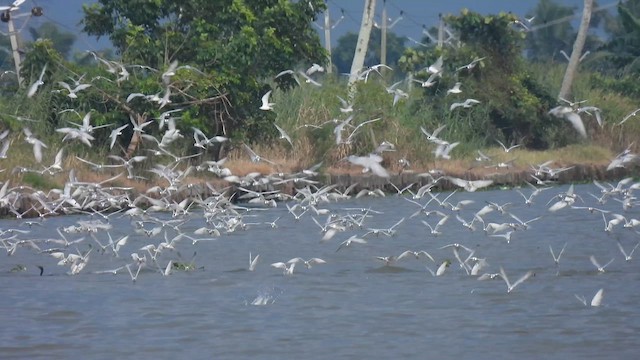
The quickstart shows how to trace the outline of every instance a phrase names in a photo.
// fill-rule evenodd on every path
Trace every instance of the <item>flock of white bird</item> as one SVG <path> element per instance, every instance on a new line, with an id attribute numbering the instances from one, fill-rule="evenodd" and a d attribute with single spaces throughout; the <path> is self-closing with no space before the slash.
<path id="1" fill-rule="evenodd" d="M 531 206 L 543 191 L 554 192 L 550 185 L 565 168 L 552 168 L 552 160 L 532 167 L 530 193 L 517 192 L 523 197 L 506 204 L 488 202 L 479 210 L 467 213 L 474 200 L 464 199 L 454 202 L 448 199 L 492 185 L 492 180 L 467 180 L 432 171 L 415 177 L 421 181 L 396 191 L 405 198 L 412 215 L 399 218 L 390 228 L 371 227 L 382 215 L 374 209 L 352 209 L 330 210 L 323 205 L 354 197 L 383 197 L 387 194 L 377 189 L 364 189 L 352 195 L 357 182 L 342 192 L 334 185 L 322 185 L 316 179 L 321 163 L 289 175 L 284 173 L 235 175 L 225 166 L 226 158 L 216 161 L 198 159 L 201 154 L 185 156 L 172 153 L 168 146 L 183 136 L 176 125 L 181 109 L 171 109 L 171 79 L 179 68 L 195 71 L 199 70 L 173 62 L 161 76 L 165 95 L 130 94 L 125 102 L 148 101 L 158 103 L 158 109 L 168 108 L 156 119 L 161 138 L 144 132 L 154 121 L 139 123 L 134 119 L 112 131 L 110 137 L 111 149 L 127 127 L 131 126 L 145 140 L 141 148 L 149 154 L 125 158 L 111 154 L 109 163 L 97 163 L 78 157 L 95 171 L 103 171 L 106 179 L 97 183 L 78 179 L 74 170 L 64 168 L 64 147 L 59 147 L 53 164 L 36 169 L 18 167 L 14 172 L 35 172 L 47 176 L 70 170 L 63 188 L 46 192 L 19 185 L 11 187 L 7 179 L 0 189 L 0 207 L 15 215 L 17 223 L 7 220 L 0 234 L 0 243 L 9 256 L 19 256 L 24 251 L 42 254 L 41 273 L 52 264 L 68 268 L 68 274 L 75 275 L 85 272 L 92 256 L 109 256 L 119 259 L 119 266 L 111 269 L 88 269 L 95 274 L 129 274 L 132 281 L 138 281 L 140 273 L 167 276 L 178 270 L 193 270 L 193 265 L 175 256 L 177 247 L 208 243 L 235 232 L 278 227 L 277 220 L 254 223 L 248 213 L 285 205 L 292 222 L 311 217 L 319 229 L 318 241 L 323 245 L 338 239 L 336 252 L 367 245 L 375 237 L 396 237 L 401 244 L 403 226 L 412 221 L 420 221 L 424 226 L 424 238 L 446 237 L 445 226 L 453 218 L 470 231 L 484 232 L 488 238 L 504 239 L 507 245 L 518 232 L 529 230 L 544 214 L 523 222 L 516 213 L 518 206 Z M 546 212 L 586 210 L 600 213 L 605 224 L 604 233 L 613 233 L 618 225 L 633 230 L 640 221 L 621 214 L 632 209 L 638 204 L 634 193 L 640 186 L 629 178 L 614 185 L 596 183 L 602 194 L 592 194 L 600 205 L 612 199 L 621 203 L 620 214 L 588 205 L 573 189 L 552 196 Z M 502 267 L 498 272 L 484 272 L 490 265 L 477 249 L 455 242 L 437 250 L 449 249 L 464 274 L 483 280 L 499 278 L 505 281 L 507 292 L 511 292 L 533 275 L 531 270 L 512 283 Z M 424 262 L 424 268 L 434 276 L 443 276 L 452 262 L 447 258 L 437 261 L 431 250 L 405 250 L 398 255 L 375 257 L 385 266 L 396 266 L 411 258 Z M 325 124 L 333 124 L 336 144 L 350 143 L 363 127 L 383 119 L 370 119 L 353 126 L 353 103 L 340 98 L 344 120 L 329 120 Z M 387 141 L 365 156 L 349 155 L 344 159 L 379 177 L 389 178 L 391 174 L 383 167 L 384 151 L 394 151 L 395 146 Z M 57 235 L 40 239 L 31 238 L 29 227 L 47 225 L 47 218 L 61 214 L 87 214 L 89 218 L 74 225 L 57 229 Z M 91 112 L 82 117 L 82 123 L 55 130 L 64 135 L 62 143 L 76 140 L 90 147 L 96 126 L 91 125 Z M 306 259 L 295 256 L 289 260 L 273 259 L 269 266 L 287 275 L 294 275 L 300 263 L 307 269 L 332 262 L 318 257 Z M 555 107 L 550 113 L 569 119 L 582 136 L 586 135 L 578 114 L 585 112 L 601 114 L 595 107 L 580 107 L 568 102 L 568 106 Z M 446 141 L 440 136 L 446 124 L 432 131 L 421 129 L 427 141 L 434 144 L 436 158 L 451 159 L 450 151 L 459 143 Z M 276 76 L 292 76 L 302 86 L 323 86 L 314 76 L 324 70 L 315 64 L 305 71 L 286 70 Z M 113 77 L 107 81 L 127 81 L 129 66 L 93 56 Z M 212 144 L 229 141 L 225 136 L 208 137 L 202 129 L 193 128 L 194 147 L 203 150 Z M 23 130 L 25 142 L 33 146 L 34 159 L 40 164 L 43 160 L 43 149 L 50 149 L 25 126 Z M 111 185 L 123 176 L 131 180 L 154 181 L 156 185 L 139 194 L 130 187 Z M 112 239 L 113 217 L 130 219 L 131 229 L 128 235 Z M 420 86 L 433 86 L 442 74 L 443 59 L 424 69 L 430 75 Z M 65 91 L 74 99 L 92 84 L 82 84 L 80 76 L 72 85 L 61 82 L 59 91 Z M 627 150 L 613 160 L 609 168 L 622 167 L 635 161 L 636 155 Z M 399 82 L 387 88 L 394 105 L 408 96 Z M 276 168 L 278 164 L 257 154 L 246 144 L 241 145 L 252 162 L 265 162 Z M 447 181 L 459 188 L 443 198 L 431 190 Z M 29 88 L 26 96 L 33 97 L 45 82 L 46 65 L 40 76 Z M 262 97 L 261 110 L 268 111 L 277 110 L 277 104 L 270 102 L 271 90 Z M 219 178 L 214 182 L 192 182 L 190 176 L 198 172 Z M 385 65 L 378 65 L 361 72 L 358 79 L 365 82 Z M 0 137 L 3 158 L 10 156 L 6 130 Z M 630 261 L 638 244 L 637 240 L 628 253 L 621 243 L 617 244 L 626 261 Z M 193 219 L 202 219 L 205 225 L 189 232 L 183 229 Z M 602 303 L 603 289 L 589 302 L 577 295 L 582 303 L 596 306 Z M 260 255 L 250 256 L 247 271 L 258 270 Z M 462 103 L 452 103 L 451 109 L 472 107 L 478 100 L 468 99 Z M 470 71 L 484 59 L 478 58 L 456 71 Z M 276 124 L 282 140 L 293 146 L 293 139 Z M 151 157 L 155 159 L 153 167 L 146 170 L 137 165 Z M 590 259 L 599 274 L 612 262 L 601 266 L 593 255 Z M 551 247 L 552 262 L 558 267 L 564 248 L 557 255 Z M 453 95 L 463 92 L 460 82 L 446 92 Z M 293 187 L 293 195 L 279 190 L 285 185 Z M 505 152 L 513 151 L 520 145 L 506 146 L 500 143 Z M 490 159 L 479 151 L 479 161 Z M 498 213 L 499 217 L 489 220 L 489 213 Z M 435 271 L 428 266 L 429 261 L 436 264 Z M 301 123 L 300 127 L 318 127 Z"/>
<path id="2" fill-rule="evenodd" d="M 49 208 L 63 202 L 67 212 L 87 214 L 87 218 L 71 225 L 57 228 L 54 236 L 34 238 L 30 233 L 36 227 L 48 227 L 49 216 L 43 213 L 40 219 L 23 218 L 17 213 L 18 220 L 3 220 L 0 242 L 13 263 L 23 255 L 31 263 L 14 267 L 11 271 L 23 271 L 36 266 L 40 268 L 40 274 L 65 273 L 54 269 L 62 266 L 68 275 L 91 274 L 128 274 L 132 282 L 143 281 L 140 276 L 168 276 L 177 271 L 194 271 L 198 266 L 180 256 L 180 251 L 198 250 L 198 246 L 219 246 L 220 242 L 238 232 L 254 233 L 258 237 L 263 231 L 279 231 L 280 227 L 310 226 L 309 219 L 317 225 L 317 232 L 306 232 L 303 241 L 309 243 L 308 249 L 325 255 L 305 258 L 292 254 L 287 261 L 287 249 L 277 252 L 282 258 L 265 259 L 261 254 L 250 253 L 245 271 L 273 271 L 274 275 L 295 276 L 301 266 L 311 272 L 315 266 L 329 266 L 335 259 L 327 255 L 355 251 L 374 243 L 385 243 L 399 251 L 396 255 L 382 254 L 371 257 L 371 266 L 415 268 L 414 261 L 428 274 L 438 278 L 453 272 L 458 276 L 470 276 L 480 281 L 502 279 L 509 294 L 535 275 L 534 270 L 527 271 L 515 280 L 511 279 L 483 243 L 510 246 L 527 236 L 519 234 L 544 226 L 544 218 L 564 212 L 575 212 L 594 225 L 602 221 L 601 238 L 619 250 L 623 263 L 629 263 L 640 243 L 639 220 L 633 217 L 638 202 L 634 194 L 640 187 L 640 183 L 628 177 L 614 184 L 594 181 L 600 192 L 596 194 L 577 194 L 572 184 L 565 192 L 551 186 L 537 186 L 529 182 L 526 189 L 516 189 L 520 197 L 506 203 L 486 202 L 478 205 L 462 188 L 470 186 L 460 179 L 442 176 L 417 189 L 411 186 L 396 192 L 400 203 L 392 214 L 375 210 L 375 199 L 369 202 L 370 208 L 339 206 L 349 198 L 392 196 L 380 191 L 364 190 L 351 194 L 355 186 L 339 192 L 336 185 L 319 186 L 302 182 L 292 197 L 277 190 L 257 190 L 240 186 L 233 192 L 208 184 L 209 196 L 198 189 L 179 203 L 172 199 L 174 194 L 194 188 L 184 183 L 185 188 L 172 192 L 163 188 L 154 190 L 155 197 L 144 193 L 132 200 L 127 190 L 104 185 L 78 182 L 68 185 L 74 189 L 68 199 L 55 201 L 39 200 L 39 206 Z M 549 242 L 564 246 L 549 245 L 549 255 L 535 271 L 569 272 L 575 262 L 563 266 L 563 254 L 578 246 L 581 239 L 568 239 L 561 233 Z M 8 190 L 5 184 L 2 189 L 2 204 L 9 207 L 13 198 L 23 196 L 37 197 L 37 191 L 30 194 L 24 187 Z M 416 242 L 403 229 L 410 226 L 423 228 L 424 249 L 409 249 L 403 244 Z M 605 273 L 615 258 L 601 264 L 598 259 L 603 255 L 595 253 L 583 260 L 593 264 L 592 276 Z M 594 289 L 595 296 L 590 300 L 576 293 L 576 298 L 585 305 L 598 306 L 603 303 L 604 289 Z M 457 184 L 461 188 L 444 194 L 432 191 L 438 184 L 446 181 Z M 450 240 L 451 226 L 458 226 L 470 235 Z M 553 170 L 542 164 L 531 171 L 546 179 Z M 268 305 L 274 299 L 259 296 L 253 305 Z M 523 212 L 534 210 L 540 214 L 530 219 L 521 219 Z M 287 206 L 286 212 L 279 211 L 277 217 L 269 214 L 273 207 Z M 104 257 L 95 266 L 91 266 L 93 257 Z M 380 226 L 391 218 L 394 222 L 390 227 Z M 149 203 L 147 207 L 139 207 L 141 202 Z M 115 264 L 113 268 L 104 268 L 106 264 Z M 128 223 L 130 228 L 121 228 Z"/>

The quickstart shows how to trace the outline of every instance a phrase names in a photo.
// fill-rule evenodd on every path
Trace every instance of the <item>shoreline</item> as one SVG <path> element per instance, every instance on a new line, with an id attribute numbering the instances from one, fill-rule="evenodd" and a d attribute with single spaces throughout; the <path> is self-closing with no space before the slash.
<path id="1" fill-rule="evenodd" d="M 428 172 L 404 171 L 393 174 L 388 178 L 381 177 L 368 173 L 355 172 L 353 168 L 346 169 L 341 168 L 307 178 L 318 182 L 317 186 L 334 185 L 334 190 L 344 192 L 347 188 L 352 187 L 349 195 L 353 196 L 363 190 L 380 190 L 387 194 L 395 194 L 399 193 L 398 189 L 407 189 L 416 190 L 425 185 L 433 184 L 433 191 L 448 191 L 460 188 L 449 181 L 438 178 L 442 176 L 447 176 L 470 180 L 493 180 L 492 184 L 485 189 L 489 190 L 499 188 L 514 188 L 522 186 L 527 182 L 539 186 L 531 176 L 532 169 L 522 169 L 504 170 L 500 172 L 485 173 L 480 169 L 468 169 L 462 172 Z M 577 164 L 557 175 L 556 179 L 544 179 L 552 181 L 553 186 L 571 183 L 586 183 L 594 180 L 599 181 L 613 181 L 628 177 L 638 177 L 640 173 L 638 165 L 634 165 L 607 170 L 607 164 Z M 185 189 L 171 193 L 169 199 L 173 202 L 178 203 L 186 199 L 198 196 L 204 199 L 215 194 L 204 184 L 208 182 L 219 186 L 233 203 L 241 203 L 234 194 L 243 194 L 239 184 L 230 183 L 222 179 L 214 178 L 212 179 L 201 179 L 201 183 L 193 183 Z M 21 196 L 12 207 L 23 216 L 13 216 L 9 205 L 0 207 L 0 217 L 5 219 L 16 218 L 33 218 L 63 215 L 68 213 L 61 209 L 55 214 L 43 216 L 34 209 L 40 202 L 27 194 Z M 253 186 L 249 185 L 244 187 L 258 192 L 276 190 L 283 194 L 294 196 L 296 187 L 293 181 L 278 185 L 274 185 L 270 183 Z M 120 194 L 128 194 L 131 201 L 143 193 L 136 190 L 120 191 Z M 138 206 L 146 208 L 152 205 L 148 200 L 139 201 Z M 119 210 L 115 208 L 111 211 L 106 204 L 99 211 L 103 210 L 107 213 Z M 148 193 L 149 198 L 160 198 Z M 129 207 L 125 200 L 124 207 Z"/>
<path id="2" fill-rule="evenodd" d="M 531 178 L 532 170 L 515 169 L 496 173 L 482 174 L 477 171 L 469 170 L 462 172 L 448 172 L 441 175 L 421 175 L 429 173 L 405 172 L 392 175 L 388 179 L 366 174 L 353 174 L 349 173 L 337 174 L 324 174 L 319 176 L 324 184 L 335 184 L 338 190 L 343 191 L 352 184 L 357 183 L 353 190 L 355 192 L 364 189 L 374 190 L 379 189 L 389 193 L 397 192 L 390 183 L 394 184 L 397 188 L 402 189 L 412 184 L 418 187 L 429 184 L 430 177 L 447 176 L 455 177 L 467 180 L 493 180 L 493 184 L 486 189 L 493 189 L 497 187 L 504 187 L 513 188 L 524 185 L 527 181 L 535 185 L 535 179 Z M 584 183 L 592 181 L 610 181 L 617 180 L 627 177 L 638 177 L 640 173 L 637 166 L 623 167 L 606 170 L 607 165 L 591 164 L 575 164 L 569 169 L 560 173 L 555 179 L 545 179 L 556 185 L 572 183 Z M 448 181 L 438 181 L 434 187 L 438 191 L 454 190 L 458 187 Z"/>

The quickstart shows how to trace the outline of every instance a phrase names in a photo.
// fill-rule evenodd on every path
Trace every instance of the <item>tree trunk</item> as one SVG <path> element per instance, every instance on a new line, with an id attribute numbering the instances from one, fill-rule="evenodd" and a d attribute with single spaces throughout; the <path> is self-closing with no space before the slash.
<path id="1" fill-rule="evenodd" d="M 567 66 L 559 94 L 559 98 L 567 99 L 571 94 L 571 88 L 578 69 L 580 59 L 586 39 L 589 28 L 589 26 L 592 10 L 593 0 L 584 0 L 584 8 L 579 30 L 575 41 L 573 47 L 569 62 Z"/>
<path id="2" fill-rule="evenodd" d="M 138 131 L 134 131 L 126 151 L 126 159 L 130 159 L 137 148 L 141 139 L 140 134 Z M 141 115 L 136 113 L 134 116 L 136 121 L 138 125 L 140 125 L 146 121 L 146 113 Z"/>
<path id="3" fill-rule="evenodd" d="M 375 11 L 376 0 L 366 0 L 365 2 L 361 27 L 353 60 L 349 80 L 348 87 L 352 93 L 352 88 L 358 77 L 359 73 L 363 67 L 365 57 L 367 52 L 370 35 L 372 29 Z"/>

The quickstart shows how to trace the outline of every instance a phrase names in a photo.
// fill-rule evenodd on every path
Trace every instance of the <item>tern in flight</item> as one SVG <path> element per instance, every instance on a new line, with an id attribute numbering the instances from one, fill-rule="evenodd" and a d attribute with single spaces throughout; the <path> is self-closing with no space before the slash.
<path id="1" fill-rule="evenodd" d="M 509 293 L 513 291 L 518 285 L 525 281 L 530 277 L 533 275 L 533 271 L 529 271 L 526 273 L 515 282 L 512 284 L 509 280 L 503 268 L 501 266 L 500 268 L 500 275 L 503 279 L 505 282 L 507 286 L 507 293 Z"/>
<path id="2" fill-rule="evenodd" d="M 264 111 L 273 110 L 273 105 L 275 105 L 275 103 L 271 103 L 269 102 L 269 98 L 272 92 L 272 90 L 269 90 L 268 92 L 263 95 L 261 99 L 262 103 L 262 104 L 259 109 Z"/>
<path id="3" fill-rule="evenodd" d="M 30 85 L 27 95 L 28 99 L 34 96 L 40 86 L 44 84 L 43 78 L 47 68 L 47 64 L 45 64 L 41 72 L 39 77 L 34 83 Z"/>

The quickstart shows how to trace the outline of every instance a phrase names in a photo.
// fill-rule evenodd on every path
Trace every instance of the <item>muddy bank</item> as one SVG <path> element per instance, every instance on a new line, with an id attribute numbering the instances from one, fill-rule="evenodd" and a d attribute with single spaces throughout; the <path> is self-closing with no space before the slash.
<path id="1" fill-rule="evenodd" d="M 412 172 L 404 172 L 392 175 L 389 179 L 382 178 L 368 174 L 323 174 L 316 179 L 325 184 L 335 184 L 338 190 L 342 191 L 357 182 L 352 194 L 364 189 L 374 190 L 379 189 L 391 193 L 395 193 L 399 190 L 411 185 L 412 190 L 431 183 L 433 179 L 445 175 L 470 180 L 491 179 L 493 183 L 492 187 L 515 187 L 524 185 L 528 182 L 535 184 L 536 180 L 531 177 L 532 169 L 524 170 L 509 170 L 501 172 L 484 173 L 479 171 L 451 172 L 437 172 L 433 174 Z M 575 165 L 570 169 L 563 172 L 553 179 L 546 178 L 542 180 L 552 180 L 555 184 L 582 183 L 594 181 L 613 181 L 628 177 L 639 177 L 640 169 L 637 165 L 625 168 L 616 168 L 609 171 L 606 170 L 607 165 L 586 164 L 588 165 Z M 451 190 L 457 188 L 450 181 L 441 180 L 436 183 L 433 189 L 437 191 Z"/>
<path id="2" fill-rule="evenodd" d="M 526 181 L 535 184 L 536 180 L 530 175 L 534 172 L 530 169 L 510 170 L 488 173 L 482 170 L 469 170 L 462 172 L 455 171 L 423 173 L 408 171 L 392 174 L 389 179 L 359 172 L 339 173 L 322 173 L 311 179 L 317 182 L 314 186 L 335 185 L 335 190 L 342 192 L 353 185 L 349 195 L 354 195 L 363 190 L 380 190 L 394 195 L 399 190 L 407 188 L 415 192 L 421 187 L 432 183 L 441 176 L 450 176 L 470 180 L 490 179 L 494 181 L 490 188 L 498 188 L 524 186 Z M 150 193 L 145 195 L 156 199 L 166 197 L 170 204 L 177 204 L 186 199 L 205 199 L 215 194 L 204 182 L 212 183 L 216 189 L 224 192 L 225 196 L 233 201 L 242 203 L 247 200 L 238 199 L 245 193 L 238 184 L 230 184 L 218 178 L 202 179 L 202 183 L 192 183 L 168 194 Z M 639 177 L 640 169 L 637 165 L 606 171 L 606 165 L 594 164 L 576 165 L 560 174 L 553 180 L 555 184 L 582 183 L 594 181 L 614 181 L 627 177 Z M 11 218 L 19 217 L 28 218 L 49 216 L 53 214 L 43 215 L 42 205 L 28 194 L 20 194 L 13 206 L 15 212 L 4 206 L 0 208 L 0 216 Z M 243 187 L 257 192 L 277 190 L 284 194 L 295 195 L 297 189 L 307 186 L 304 182 L 288 182 L 280 185 L 266 184 L 255 186 L 243 184 Z M 449 181 L 442 179 L 434 183 L 433 191 L 446 191 L 458 188 Z M 92 212 L 106 210 L 110 207 L 107 202 L 87 210 L 87 215 Z M 73 213 L 78 213 L 76 209 L 67 209 L 63 206 L 56 211 L 57 215 L 65 214 L 69 210 Z M 137 207 L 146 208 L 152 205 L 147 199 L 137 202 Z M 132 190 L 126 197 L 132 201 L 138 196 L 138 192 Z M 122 201 L 119 205 L 125 209 L 129 207 L 128 201 Z M 118 195 L 126 195 L 122 192 Z"/>

